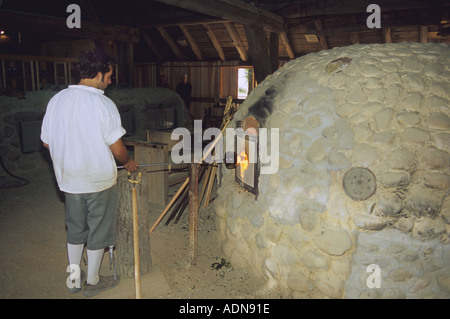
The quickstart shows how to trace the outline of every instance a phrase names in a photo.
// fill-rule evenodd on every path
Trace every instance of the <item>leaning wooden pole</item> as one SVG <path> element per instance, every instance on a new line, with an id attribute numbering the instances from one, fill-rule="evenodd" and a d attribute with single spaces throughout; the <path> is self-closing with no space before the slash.
<path id="1" fill-rule="evenodd" d="M 197 260 L 198 244 L 198 212 L 199 208 L 198 199 L 198 169 L 199 165 L 195 163 L 190 164 L 189 176 L 190 180 L 189 189 L 189 204 L 188 208 L 189 214 L 188 220 L 189 230 L 189 248 L 190 246 L 189 255 L 189 261 L 191 265 L 196 265 Z"/>
<path id="2" fill-rule="evenodd" d="M 150 233 L 154 232 L 153 231 L 166 214 L 183 191 L 186 186 L 188 185 L 189 181 L 189 176 L 182 185 L 169 203 L 159 217 L 150 230 Z"/>
<path id="3" fill-rule="evenodd" d="M 216 145 L 222 138 L 228 124 L 230 123 L 233 116 L 237 109 L 235 103 L 232 103 L 232 99 L 230 95 L 227 102 L 224 113 L 224 118 L 221 127 L 222 128 L 220 137 L 216 137 L 216 139 L 211 143 L 209 148 L 204 154 L 201 161 L 203 162 L 206 157 L 208 157 Z M 169 210 L 188 184 L 189 182 L 189 177 L 188 177 L 169 203 L 151 228 L 150 235 L 164 217 Z"/>
<path id="4" fill-rule="evenodd" d="M 213 166 L 210 175 L 208 183 L 207 191 L 205 197 L 204 206 L 202 207 L 208 207 L 213 186 L 215 178 L 216 170 L 217 170 L 217 166 Z M 215 161 L 214 163 L 216 163 Z"/>

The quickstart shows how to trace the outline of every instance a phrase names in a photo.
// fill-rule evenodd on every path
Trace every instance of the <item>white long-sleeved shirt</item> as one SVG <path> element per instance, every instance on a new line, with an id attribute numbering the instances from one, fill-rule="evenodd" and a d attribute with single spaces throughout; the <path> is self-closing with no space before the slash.
<path id="1" fill-rule="evenodd" d="M 74 194 L 98 192 L 106 189 L 114 185 L 117 179 L 117 168 L 110 146 L 125 134 L 125 130 L 121 125 L 121 119 L 116 106 L 112 100 L 105 96 L 103 91 L 92 87 L 81 85 L 72 85 L 56 94 L 49 102 L 43 121 L 41 133 L 41 140 L 49 146 L 50 153 L 57 182 L 61 191 Z"/>

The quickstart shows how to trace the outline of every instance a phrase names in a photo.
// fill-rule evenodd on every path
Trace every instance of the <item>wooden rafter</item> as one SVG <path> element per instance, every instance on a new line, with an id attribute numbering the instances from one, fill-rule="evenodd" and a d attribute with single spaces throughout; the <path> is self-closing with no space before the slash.
<path id="1" fill-rule="evenodd" d="M 199 61 L 202 61 L 203 59 L 202 54 L 197 44 L 187 29 L 184 25 L 180 25 L 179 28 L 180 28 L 188 43 L 194 53 Z"/>
<path id="2" fill-rule="evenodd" d="M 293 52 L 292 46 L 286 32 L 282 31 L 284 32 L 280 32 L 280 37 L 284 44 L 286 50 L 290 59 L 294 59 L 295 57 L 294 50 Z"/>
<path id="3" fill-rule="evenodd" d="M 205 27 L 206 32 L 214 47 L 218 54 L 221 61 L 225 61 L 225 59 L 226 59 L 222 48 L 217 38 L 211 28 L 208 24 L 203 24 L 204 29 Z"/>
<path id="4" fill-rule="evenodd" d="M 240 56 L 241 60 L 246 61 L 248 60 L 248 53 L 243 44 L 242 41 L 237 33 L 235 28 L 233 24 L 228 22 L 224 23 L 223 23 L 227 31 L 231 38 L 236 49 Z"/>
<path id="5" fill-rule="evenodd" d="M 152 19 L 150 23 L 146 23 L 138 26 L 138 28 L 143 29 L 153 28 L 157 26 L 165 26 L 163 27 L 172 26 L 177 26 L 182 25 L 187 26 L 191 25 L 212 24 L 220 23 L 225 22 L 231 22 L 228 21 L 212 17 L 193 15 L 192 16 L 176 17 L 156 17 Z"/>
<path id="6" fill-rule="evenodd" d="M 155 54 L 159 62 L 164 60 L 158 49 L 154 44 L 150 37 L 148 35 L 145 30 L 141 30 L 141 35 L 144 40 L 147 44 L 152 50 Z"/>
<path id="7" fill-rule="evenodd" d="M 160 33 L 162 37 L 170 47 L 177 57 L 178 59 L 183 60 L 184 60 L 184 57 L 180 50 L 173 39 L 171 37 L 165 29 L 165 28 L 161 26 L 157 26 L 157 28 Z"/>

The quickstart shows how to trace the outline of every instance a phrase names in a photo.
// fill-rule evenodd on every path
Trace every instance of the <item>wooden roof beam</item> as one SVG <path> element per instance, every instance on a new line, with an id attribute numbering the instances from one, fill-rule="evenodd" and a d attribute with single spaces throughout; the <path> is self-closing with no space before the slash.
<path id="1" fill-rule="evenodd" d="M 290 39 L 288 37 L 286 32 L 280 32 L 280 36 L 282 41 L 283 41 L 286 50 L 290 59 L 294 59 L 295 57 L 294 51 L 293 51 Z"/>
<path id="2" fill-rule="evenodd" d="M 157 26 L 165 26 L 163 27 L 172 26 L 177 26 L 182 25 L 186 26 L 193 25 L 210 24 L 214 24 L 226 22 L 231 22 L 224 20 L 207 16 L 192 15 L 190 16 L 185 16 L 181 17 L 177 16 L 163 17 L 157 17 L 153 18 L 149 24 L 147 23 L 137 26 L 141 29 L 153 28 Z"/>
<path id="3" fill-rule="evenodd" d="M 186 27 L 184 25 L 180 25 L 179 27 L 183 33 L 189 45 L 199 61 L 202 61 L 203 59 L 202 54 L 197 44 L 190 34 Z"/>
<path id="4" fill-rule="evenodd" d="M 150 37 L 148 35 L 144 30 L 141 30 L 141 35 L 144 40 L 147 44 L 152 50 L 155 54 L 159 62 L 164 60 L 158 49 L 154 44 Z"/>
<path id="5" fill-rule="evenodd" d="M 206 32 L 214 47 L 218 54 L 221 61 L 225 61 L 225 56 L 222 48 L 217 38 L 211 28 L 208 24 L 203 24 L 202 26 L 205 28 Z"/>
<path id="6" fill-rule="evenodd" d="M 228 22 L 224 23 L 223 23 L 227 31 L 230 36 L 237 51 L 242 61 L 247 61 L 248 59 L 248 53 L 247 51 L 243 45 L 242 41 L 237 33 L 235 28 L 233 24 Z"/>
<path id="7" fill-rule="evenodd" d="M 165 29 L 165 28 L 161 26 L 157 26 L 157 28 L 162 37 L 170 47 L 175 54 L 179 60 L 184 60 L 184 57 L 180 50 L 173 39 L 172 39 L 168 33 Z"/>

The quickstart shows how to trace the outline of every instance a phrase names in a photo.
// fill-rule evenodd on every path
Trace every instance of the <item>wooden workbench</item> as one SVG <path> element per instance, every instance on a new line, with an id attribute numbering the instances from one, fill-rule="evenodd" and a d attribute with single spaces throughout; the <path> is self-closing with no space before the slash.
<path id="1" fill-rule="evenodd" d="M 149 196 L 148 199 L 150 203 L 160 205 L 164 207 L 168 204 L 169 182 L 169 176 L 168 165 L 163 165 L 159 166 L 153 166 L 140 168 L 144 176 L 147 180 Z M 134 155 L 134 159 L 137 163 L 142 164 L 165 163 L 169 162 L 169 153 L 168 144 L 164 143 L 149 142 L 126 139 L 123 141 L 125 145 L 133 148 Z"/>

